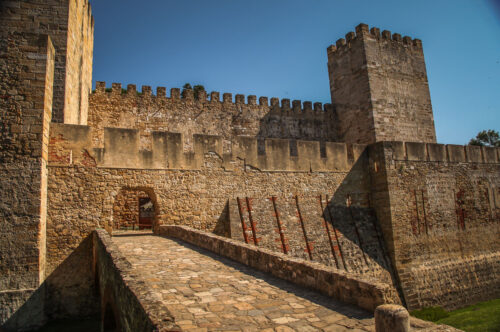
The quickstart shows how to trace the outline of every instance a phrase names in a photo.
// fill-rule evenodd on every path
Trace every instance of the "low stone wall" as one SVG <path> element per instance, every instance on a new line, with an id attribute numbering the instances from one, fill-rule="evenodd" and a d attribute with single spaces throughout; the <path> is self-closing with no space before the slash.
<path id="1" fill-rule="evenodd" d="M 174 237 L 211 251 L 215 253 L 269 274 L 305 287 L 313 289 L 347 303 L 353 304 L 370 311 L 374 311 L 377 306 L 386 303 L 400 303 L 399 297 L 392 287 L 386 284 L 359 278 L 349 272 L 335 271 L 321 264 L 307 261 L 242 243 L 238 241 L 200 231 L 184 226 L 167 225 L 159 228 L 159 235 Z"/>
<path id="2" fill-rule="evenodd" d="M 354 198 L 358 205 L 348 207 L 331 201 L 329 195 L 305 195 L 301 197 L 280 197 L 238 198 L 229 200 L 230 220 L 230 237 L 251 244 L 255 244 L 259 247 L 327 265 L 337 269 L 351 272 L 363 277 L 376 279 L 381 282 L 396 285 L 396 281 L 392 279 L 392 267 L 390 263 L 390 259 L 386 254 L 384 240 L 374 213 L 362 200 L 369 195 L 358 195 Z"/>
<path id="3" fill-rule="evenodd" d="M 113 316 L 116 330 L 125 331 L 178 331 L 181 329 L 173 323 L 173 318 L 163 305 L 155 301 L 141 296 L 146 290 L 144 285 L 136 281 L 131 273 L 131 265 L 122 255 L 106 231 L 99 229 L 93 232 L 94 262 L 94 270 L 96 274 L 96 280 L 101 296 L 102 317 L 106 320 L 109 315 Z M 106 312 L 108 308 L 110 312 Z"/>

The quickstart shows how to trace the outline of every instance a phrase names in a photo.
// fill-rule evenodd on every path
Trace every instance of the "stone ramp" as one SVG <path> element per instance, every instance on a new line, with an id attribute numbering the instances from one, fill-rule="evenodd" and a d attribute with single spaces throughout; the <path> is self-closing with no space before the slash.
<path id="1" fill-rule="evenodd" d="M 144 282 L 143 292 L 138 297 L 163 303 L 175 320 L 178 326 L 187 331 L 374 331 L 373 314 L 354 306 L 348 305 L 331 298 L 275 278 L 181 241 L 153 235 L 129 236 L 122 234 L 113 237 L 113 242 L 132 265 L 135 281 Z"/>

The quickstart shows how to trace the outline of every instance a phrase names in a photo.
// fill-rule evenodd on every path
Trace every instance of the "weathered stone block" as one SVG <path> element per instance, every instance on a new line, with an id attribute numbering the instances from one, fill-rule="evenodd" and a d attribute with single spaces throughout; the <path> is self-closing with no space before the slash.
<path id="1" fill-rule="evenodd" d="M 465 147 L 466 151 L 467 159 L 468 162 L 480 163 L 483 162 L 481 146 L 466 145 Z"/>
<path id="2" fill-rule="evenodd" d="M 105 128 L 104 133 L 104 165 L 111 165 L 114 167 L 125 167 L 136 168 L 140 167 L 139 158 L 139 139 L 138 130 L 121 128 Z"/>
<path id="3" fill-rule="evenodd" d="M 464 146 L 460 145 L 447 145 L 448 160 L 451 162 L 466 162 Z"/>
<path id="4" fill-rule="evenodd" d="M 427 146 L 429 157 L 429 161 L 438 161 L 442 162 L 447 161 L 447 153 L 446 146 L 443 144 L 438 144 L 428 143 Z"/>
<path id="5" fill-rule="evenodd" d="M 417 161 L 426 161 L 427 159 L 427 153 L 426 144 L 424 143 L 406 142 L 406 148 L 407 158 L 408 160 Z"/>
<path id="6" fill-rule="evenodd" d="M 266 169 L 273 170 L 281 171 L 285 171 L 289 169 L 290 159 L 290 148 L 288 140 L 278 139 L 265 139 L 266 163 Z"/>
<path id="7" fill-rule="evenodd" d="M 385 332 L 389 331 L 394 332 L 410 332 L 410 319 L 408 311 L 403 307 L 399 305 L 386 304 L 377 307 L 375 311 L 375 316 L 376 332 Z"/>
<path id="8" fill-rule="evenodd" d="M 499 162 L 497 158 L 498 158 L 497 153 L 498 148 L 482 146 L 482 150 L 484 157 L 484 159 L 486 163 L 497 163 Z"/>

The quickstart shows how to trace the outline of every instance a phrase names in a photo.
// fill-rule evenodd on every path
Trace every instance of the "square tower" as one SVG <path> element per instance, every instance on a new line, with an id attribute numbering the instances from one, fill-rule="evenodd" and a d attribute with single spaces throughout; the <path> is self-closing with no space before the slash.
<path id="1" fill-rule="evenodd" d="M 356 27 L 356 33 L 351 32 L 328 48 L 328 65 L 332 103 L 335 107 L 338 123 L 336 128 L 339 140 L 350 143 L 369 144 L 380 141 L 437 142 L 425 64 L 421 41 L 395 33 L 391 35 L 389 31 L 380 32 L 378 28 L 369 29 L 366 24 L 361 24 Z"/>
<path id="2" fill-rule="evenodd" d="M 0 20 L 2 33 L 9 36 L 19 33 L 31 33 L 49 35 L 55 49 L 55 67 L 53 87 L 52 121 L 86 125 L 88 112 L 88 101 L 92 83 L 92 71 L 94 32 L 94 21 L 89 0 L 18 0 L 14 1 L 0 1 Z"/>

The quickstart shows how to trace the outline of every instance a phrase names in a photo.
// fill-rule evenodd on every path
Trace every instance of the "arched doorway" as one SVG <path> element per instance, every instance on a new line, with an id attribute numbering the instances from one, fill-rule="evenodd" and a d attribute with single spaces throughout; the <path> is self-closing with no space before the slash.
<path id="1" fill-rule="evenodd" d="M 113 229 L 118 230 L 137 230 L 152 229 L 155 225 L 157 217 L 157 212 L 156 197 L 153 190 L 149 188 L 122 188 L 115 198 L 113 209 Z"/>

